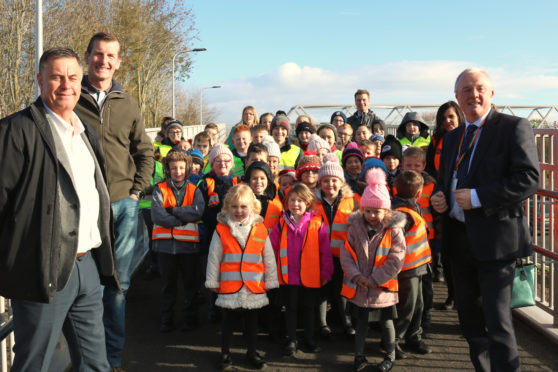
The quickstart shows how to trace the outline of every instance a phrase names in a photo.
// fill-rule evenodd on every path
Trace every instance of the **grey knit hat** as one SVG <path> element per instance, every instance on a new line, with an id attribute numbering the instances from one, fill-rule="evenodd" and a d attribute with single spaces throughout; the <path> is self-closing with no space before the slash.
<path id="1" fill-rule="evenodd" d="M 331 161 L 327 160 L 321 167 L 319 171 L 318 181 L 321 181 L 323 177 L 328 176 L 333 176 L 339 178 L 344 184 L 345 180 L 343 168 L 339 165 L 338 161 Z"/>
<path id="2" fill-rule="evenodd" d="M 281 158 L 281 153 L 279 145 L 274 141 L 273 137 L 269 136 L 265 136 L 262 142 L 262 144 L 267 147 L 268 152 L 268 156 L 272 156 L 274 157 Z"/>

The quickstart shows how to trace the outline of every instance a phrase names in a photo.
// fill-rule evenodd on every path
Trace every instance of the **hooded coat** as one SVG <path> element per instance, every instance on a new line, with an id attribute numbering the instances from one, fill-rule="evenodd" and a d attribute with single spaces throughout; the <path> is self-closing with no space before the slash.
<path id="1" fill-rule="evenodd" d="M 430 141 L 429 128 L 420 115 L 416 112 L 408 112 L 404 117 L 396 132 L 396 136 L 399 140 L 402 146 L 413 146 L 420 147 L 429 145 Z M 413 136 L 406 132 L 406 126 L 408 122 L 414 122 L 419 124 L 419 136 Z"/>
<path id="2" fill-rule="evenodd" d="M 390 292 L 380 288 L 379 285 L 386 282 L 390 279 L 396 278 L 402 267 L 404 262 L 406 245 L 403 230 L 406 220 L 402 212 L 394 211 L 381 223 L 380 227 L 372 237 L 368 239 L 368 226 L 361 211 L 356 211 L 349 216 L 347 241 L 356 254 L 358 262 L 358 266 L 347 249 L 341 249 L 340 261 L 343 271 L 351 282 L 356 283 L 359 278 L 364 276 L 374 284 L 374 288 L 363 287 L 357 286 L 355 297 L 349 300 L 358 307 L 371 308 L 382 308 L 398 304 L 398 292 Z M 374 270 L 375 252 L 388 227 L 392 229 L 392 245 L 387 260 L 379 267 Z"/>

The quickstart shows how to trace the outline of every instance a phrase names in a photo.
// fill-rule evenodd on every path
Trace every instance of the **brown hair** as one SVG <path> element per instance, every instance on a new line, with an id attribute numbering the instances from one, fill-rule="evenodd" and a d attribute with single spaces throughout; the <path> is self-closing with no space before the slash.
<path id="1" fill-rule="evenodd" d="M 409 170 L 400 173 L 396 178 L 394 182 L 396 189 L 396 195 L 404 199 L 409 199 L 414 198 L 418 191 L 422 189 L 424 182 L 422 175 L 415 171 Z"/>
<path id="2" fill-rule="evenodd" d="M 164 168 L 166 173 L 170 178 L 170 163 L 173 162 L 184 161 L 186 164 L 186 178 L 188 178 L 190 168 L 191 164 L 191 158 L 185 151 L 181 150 L 170 150 L 164 160 Z"/>
<path id="3" fill-rule="evenodd" d="M 355 92 L 354 97 L 356 99 L 358 95 L 364 94 L 368 96 L 368 98 L 370 98 L 370 94 L 368 90 L 364 89 L 359 89 Z"/>
<path id="4" fill-rule="evenodd" d="M 251 144 L 250 144 L 247 150 L 246 160 L 247 159 L 248 159 L 252 153 L 258 154 L 263 153 L 265 153 L 267 157 L 268 155 L 269 157 L 269 152 L 266 146 L 260 143 L 258 144 L 253 143 Z"/>
<path id="5" fill-rule="evenodd" d="M 204 130 L 204 131 L 208 129 L 213 129 L 217 130 L 218 134 L 220 131 L 218 125 L 214 123 L 209 123 L 205 125 Z"/>
<path id="6" fill-rule="evenodd" d="M 287 196 L 287 204 L 290 197 L 293 193 L 302 199 L 306 204 L 307 210 L 314 209 L 316 201 L 316 197 L 314 193 L 313 193 L 308 186 L 301 182 L 296 182 L 290 189 Z"/>
<path id="7" fill-rule="evenodd" d="M 403 153 L 403 158 L 408 157 L 413 157 L 417 158 L 423 162 L 426 162 L 426 154 L 423 148 L 413 146 L 409 146 Z"/>
<path id="8" fill-rule="evenodd" d="M 265 131 L 268 135 L 269 133 L 266 125 L 262 124 L 258 124 L 250 128 L 250 130 L 253 136 L 256 133 L 263 131 Z"/>
<path id="9" fill-rule="evenodd" d="M 203 131 L 195 135 L 194 140 L 194 144 L 198 141 L 207 141 L 209 142 L 209 146 L 212 146 L 212 139 L 210 135 L 207 132 Z"/>
<path id="10" fill-rule="evenodd" d="M 252 126 L 259 124 L 259 118 L 255 109 L 253 106 L 245 106 L 242 111 L 242 115 L 240 123 L 247 125 L 249 124 L 244 123 L 243 119 L 244 113 L 248 110 L 252 111 L 252 112 L 254 116 L 253 124 Z"/>
<path id="11" fill-rule="evenodd" d="M 39 73 L 43 73 L 44 68 L 47 63 L 51 60 L 63 58 L 75 59 L 77 61 L 81 69 L 81 64 L 79 56 L 71 49 L 69 48 L 54 47 L 56 48 L 51 48 L 47 50 L 41 55 L 39 63 Z"/>
<path id="12" fill-rule="evenodd" d="M 119 45 L 118 52 L 118 56 L 120 56 L 120 43 L 117 37 L 116 36 L 109 33 L 103 32 L 99 32 L 94 34 L 91 38 L 89 42 L 86 50 L 89 55 L 91 53 L 95 42 L 98 41 L 113 42 L 117 42 Z"/>

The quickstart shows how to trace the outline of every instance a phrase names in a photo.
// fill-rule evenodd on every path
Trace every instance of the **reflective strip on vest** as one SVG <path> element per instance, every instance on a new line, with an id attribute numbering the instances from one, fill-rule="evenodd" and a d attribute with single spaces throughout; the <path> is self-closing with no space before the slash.
<path id="1" fill-rule="evenodd" d="M 240 157 L 234 156 L 233 157 L 233 168 L 230 173 L 235 176 L 243 175 L 245 171 L 244 168 L 244 163 Z"/>
<path id="2" fill-rule="evenodd" d="M 216 230 L 220 237 L 223 249 L 223 254 L 220 265 L 220 279 L 219 293 L 236 293 L 245 285 L 252 293 L 265 293 L 264 281 L 265 277 L 265 269 L 263 257 L 263 253 L 267 236 L 267 228 L 261 223 L 252 227 L 244 250 L 241 249 L 239 244 L 230 231 L 230 227 L 222 223 L 218 223 Z"/>
<path id="3" fill-rule="evenodd" d="M 430 184 L 424 185 L 421 192 L 421 195 L 417 202 L 420 208 L 422 216 L 428 228 L 427 235 L 428 233 L 428 239 L 435 239 L 435 231 L 434 227 L 433 216 L 430 207 L 430 197 L 432 196 L 435 184 L 430 182 Z"/>
<path id="4" fill-rule="evenodd" d="M 426 224 L 421 216 L 412 209 L 404 207 L 400 207 L 395 209 L 408 214 L 413 219 L 413 226 L 405 233 L 406 251 L 403 267 L 401 271 L 404 271 L 416 268 L 431 261 L 431 253 L 426 230 Z"/>
<path id="5" fill-rule="evenodd" d="M 187 224 L 171 228 L 160 226 L 161 225 L 154 224 L 152 232 L 152 240 L 165 239 L 173 239 L 186 242 L 199 243 L 200 241 L 199 231 L 197 222 L 189 222 Z M 160 190 L 163 198 L 162 208 L 176 207 L 177 202 L 171 187 L 164 181 L 157 184 Z M 192 183 L 188 182 L 186 185 L 184 199 L 181 206 L 190 206 L 192 205 L 196 188 Z"/>

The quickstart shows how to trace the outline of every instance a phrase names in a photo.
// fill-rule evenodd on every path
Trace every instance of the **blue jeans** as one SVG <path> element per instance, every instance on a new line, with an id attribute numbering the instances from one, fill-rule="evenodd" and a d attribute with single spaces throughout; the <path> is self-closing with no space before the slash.
<path id="1" fill-rule="evenodd" d="M 131 266 L 137 234 L 138 224 L 138 201 L 128 196 L 127 198 L 111 203 L 114 227 L 116 260 L 121 288 L 120 290 L 112 288 L 104 287 L 103 298 L 104 309 L 103 320 L 105 328 L 107 357 L 111 367 L 121 366 L 121 353 L 124 346 L 125 338 L 125 314 L 126 294 L 130 284 Z"/>
<path id="2" fill-rule="evenodd" d="M 15 372 L 24 371 L 48 371 L 51 359 L 61 331 L 62 331 L 67 341 L 74 371 L 92 371 L 105 372 L 109 370 L 104 343 L 104 330 L 102 324 L 102 313 L 101 290 L 98 271 L 91 253 L 76 259 L 71 275 L 64 289 L 57 292 L 50 303 L 45 303 L 17 300 L 12 300 L 12 307 L 14 316 L 15 356 L 11 371 Z"/>

